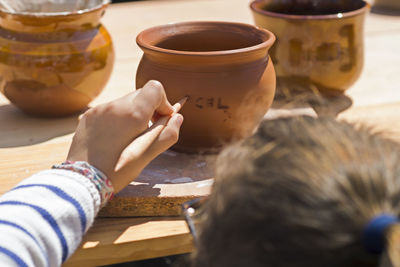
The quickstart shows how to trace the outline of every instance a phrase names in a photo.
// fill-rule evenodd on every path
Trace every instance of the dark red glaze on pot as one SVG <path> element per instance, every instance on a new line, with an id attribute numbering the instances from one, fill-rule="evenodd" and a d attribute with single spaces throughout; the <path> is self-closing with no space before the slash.
<path id="1" fill-rule="evenodd" d="M 250 135 L 257 126 L 272 103 L 275 91 L 275 74 L 272 62 L 269 58 L 268 51 L 275 41 L 274 35 L 270 32 L 247 24 L 224 22 L 186 22 L 182 23 L 169 24 L 148 29 L 140 33 L 137 38 L 137 43 L 145 53 L 139 65 L 136 78 L 136 85 L 139 89 L 149 80 L 158 80 L 163 84 L 171 104 L 188 95 L 189 99 L 181 111 L 185 119 L 178 142 L 174 149 L 189 152 L 209 151 L 216 149 L 227 143 Z"/>

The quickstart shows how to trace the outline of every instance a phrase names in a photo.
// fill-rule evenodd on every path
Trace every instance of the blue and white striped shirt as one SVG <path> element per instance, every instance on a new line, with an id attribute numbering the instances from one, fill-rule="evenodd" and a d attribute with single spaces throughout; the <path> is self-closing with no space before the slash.
<path id="1" fill-rule="evenodd" d="M 46 266 L 60 266 L 78 247 L 84 234 L 92 224 L 100 208 L 101 202 L 101 197 L 99 192 L 91 181 L 81 174 L 67 170 L 54 169 L 41 172 L 30 177 L 19 184 L 0 198 L 0 266 L 4 267 L 13 266 L 33 266 L 37 267 Z"/>

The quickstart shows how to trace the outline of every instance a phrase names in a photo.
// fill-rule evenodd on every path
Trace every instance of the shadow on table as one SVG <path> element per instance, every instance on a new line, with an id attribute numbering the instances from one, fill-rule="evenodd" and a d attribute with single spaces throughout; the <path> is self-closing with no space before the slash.
<path id="1" fill-rule="evenodd" d="M 292 91 L 280 92 L 278 91 L 275 97 L 274 101 L 272 105 L 272 108 L 285 109 L 312 108 L 318 116 L 323 116 L 336 117 L 340 113 L 351 107 L 353 103 L 352 99 L 344 94 L 332 95 L 323 95 L 315 92 L 305 91 Z"/>
<path id="2" fill-rule="evenodd" d="M 371 8 L 371 13 L 382 15 L 393 16 L 400 16 L 400 10 L 386 8 L 378 7 L 375 6 Z"/>
<path id="3" fill-rule="evenodd" d="M 0 106 L 0 148 L 16 147 L 21 146 L 26 146 L 41 143 L 50 139 L 68 134 L 73 133 L 77 126 L 78 122 L 78 115 L 60 118 L 44 118 L 29 116 L 10 104 Z"/>

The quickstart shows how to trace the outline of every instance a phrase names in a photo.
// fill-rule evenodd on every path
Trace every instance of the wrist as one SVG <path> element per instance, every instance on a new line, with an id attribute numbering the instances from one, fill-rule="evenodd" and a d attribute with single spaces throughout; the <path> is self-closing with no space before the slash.
<path id="1" fill-rule="evenodd" d="M 84 161 L 70 161 L 68 160 L 60 164 L 55 165 L 51 168 L 56 169 L 61 169 L 73 171 L 78 173 L 84 176 L 94 184 L 100 195 L 101 199 L 101 207 L 104 207 L 109 200 L 111 200 L 114 195 L 114 188 L 110 179 L 101 171 L 95 167 Z"/>

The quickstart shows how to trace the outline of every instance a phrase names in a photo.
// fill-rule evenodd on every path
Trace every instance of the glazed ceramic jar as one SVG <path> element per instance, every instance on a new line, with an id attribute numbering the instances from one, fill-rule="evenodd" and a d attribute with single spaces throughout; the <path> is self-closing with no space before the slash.
<path id="1" fill-rule="evenodd" d="M 190 98 L 181 111 L 185 119 L 181 130 L 180 137 L 175 149 L 188 152 L 210 151 L 216 149 L 229 142 L 250 135 L 263 117 L 273 101 L 275 89 L 275 74 L 272 62 L 269 58 L 268 51 L 275 41 L 275 37 L 271 32 L 246 24 L 226 22 L 185 22 L 154 27 L 141 32 L 137 37 L 137 43 L 144 53 L 137 71 L 136 82 L 137 89 L 141 87 L 150 79 L 158 80 L 164 85 L 169 101 L 173 103 L 186 96 Z"/>
<path id="2" fill-rule="evenodd" d="M 255 24 L 271 31 L 276 35 L 277 41 L 270 53 L 275 65 L 277 76 L 277 90 L 284 90 L 298 88 L 311 91 L 318 91 L 329 94 L 340 94 L 349 88 L 359 77 L 363 68 L 364 56 L 364 18 L 370 6 L 363 0 L 340 0 L 320 1 L 306 0 L 302 1 L 290 0 L 286 1 L 264 0 L 256 0 L 249 5 L 254 15 Z"/>
<path id="3" fill-rule="evenodd" d="M 14 104 L 27 113 L 44 116 L 61 116 L 74 113 L 86 107 L 90 101 L 102 91 L 111 74 L 114 60 L 114 51 L 110 35 L 100 23 L 100 19 L 104 13 L 109 1 L 101 0 L 95 0 L 90 8 L 71 13 L 67 12 L 34 14 L 27 12 L 19 14 L 0 10 L 0 91 Z"/>

